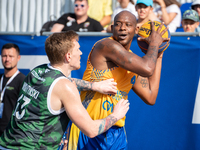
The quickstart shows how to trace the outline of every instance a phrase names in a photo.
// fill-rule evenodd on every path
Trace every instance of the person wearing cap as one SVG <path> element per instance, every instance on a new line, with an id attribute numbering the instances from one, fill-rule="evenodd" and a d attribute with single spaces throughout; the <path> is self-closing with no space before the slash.
<path id="1" fill-rule="evenodd" d="M 196 11 L 197 11 L 199 18 L 200 20 L 200 0 L 196 0 L 191 4 L 191 8 Z M 196 32 L 200 32 L 200 24 L 195 30 Z"/>
<path id="2" fill-rule="evenodd" d="M 199 18 L 198 13 L 194 10 L 190 9 L 192 10 L 186 10 L 183 15 L 182 18 L 182 25 L 184 32 L 195 32 L 197 27 L 199 26 Z"/>
<path id="3" fill-rule="evenodd" d="M 150 20 L 152 21 L 156 20 L 159 21 L 159 20 L 155 15 L 153 11 L 153 1 L 151 0 L 137 0 L 136 5 L 136 10 L 138 14 L 137 26 L 139 29 L 142 25 Z"/>
<path id="4" fill-rule="evenodd" d="M 181 4 L 175 0 L 154 0 L 152 1 L 160 6 L 161 7 L 159 7 L 154 11 L 159 19 L 165 23 L 168 27 L 170 32 L 175 32 L 178 27 L 180 27 L 181 23 L 181 12 L 180 8 Z"/>

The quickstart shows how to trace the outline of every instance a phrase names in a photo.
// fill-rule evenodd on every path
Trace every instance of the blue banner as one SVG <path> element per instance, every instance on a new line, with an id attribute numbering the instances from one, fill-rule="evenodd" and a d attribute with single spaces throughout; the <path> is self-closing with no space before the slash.
<path id="1" fill-rule="evenodd" d="M 146 104 L 132 91 L 129 93 L 130 109 L 127 115 L 126 124 L 125 123 L 128 142 L 128 149 L 131 150 L 199 150 L 200 148 L 200 86 L 198 89 L 200 69 L 200 47 L 199 45 L 200 37 L 186 36 L 172 36 L 170 45 L 164 53 L 160 85 L 158 96 L 154 106 L 150 106 Z M 19 69 L 26 74 L 29 70 L 42 63 L 48 63 L 44 48 L 44 43 L 47 37 L 48 36 L 34 36 L 0 35 L 0 47 L 9 42 L 16 43 L 20 48 L 22 57 L 18 65 Z M 80 48 L 83 53 L 81 57 L 81 69 L 72 72 L 72 77 L 81 78 L 86 67 L 86 63 L 88 55 L 94 43 L 105 36 L 80 36 Z M 135 37 L 131 46 L 132 51 L 140 56 L 144 55 L 139 48 Z M 1 64 L 0 68 L 3 69 Z M 22 71 L 26 70 L 26 72 Z"/>

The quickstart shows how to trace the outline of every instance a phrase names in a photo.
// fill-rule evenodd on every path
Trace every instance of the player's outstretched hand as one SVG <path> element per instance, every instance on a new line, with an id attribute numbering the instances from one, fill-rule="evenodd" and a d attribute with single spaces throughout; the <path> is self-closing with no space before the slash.
<path id="1" fill-rule="evenodd" d="M 150 43 L 154 43 L 158 44 L 159 47 L 162 43 L 170 40 L 170 38 L 163 38 L 162 35 L 169 30 L 167 29 L 169 28 L 165 28 L 161 33 L 162 25 L 163 27 L 164 23 L 163 21 L 160 26 L 159 26 L 157 30 L 155 30 L 154 22 L 152 20 L 151 25 L 151 33 L 147 38 L 139 37 L 138 40 L 141 41 L 145 41 L 150 44 Z"/>
<path id="2" fill-rule="evenodd" d="M 108 79 L 103 81 L 97 82 L 92 83 L 94 84 L 93 87 L 94 85 L 96 90 L 97 89 L 96 91 L 103 94 L 111 94 L 115 95 L 117 92 L 117 86 L 116 88 L 117 84 L 118 83 L 114 82 L 114 79 Z"/>
<path id="3" fill-rule="evenodd" d="M 115 106 L 113 110 L 113 116 L 114 114 L 116 118 L 117 116 L 117 119 L 121 119 L 125 116 L 129 109 L 129 104 L 130 106 L 129 100 L 127 100 L 121 99 Z"/>

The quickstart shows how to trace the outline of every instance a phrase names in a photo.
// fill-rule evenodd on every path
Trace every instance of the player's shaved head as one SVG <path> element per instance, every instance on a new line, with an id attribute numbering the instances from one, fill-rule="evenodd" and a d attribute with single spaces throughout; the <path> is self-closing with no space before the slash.
<path id="1" fill-rule="evenodd" d="M 129 20 L 127 21 L 133 22 L 133 23 L 136 27 L 137 21 L 135 15 L 128 11 L 122 11 L 116 15 L 114 19 L 114 24 L 117 20 L 118 22 L 121 18 L 125 18 Z"/>
<path id="2" fill-rule="evenodd" d="M 117 41 L 123 46 L 128 49 L 129 48 L 130 48 L 131 43 L 134 36 L 137 31 L 138 31 L 136 18 L 131 12 L 127 11 L 122 11 L 116 15 L 114 19 L 114 23 L 115 24 L 111 25 L 111 30 L 113 34 L 113 38 Z"/>

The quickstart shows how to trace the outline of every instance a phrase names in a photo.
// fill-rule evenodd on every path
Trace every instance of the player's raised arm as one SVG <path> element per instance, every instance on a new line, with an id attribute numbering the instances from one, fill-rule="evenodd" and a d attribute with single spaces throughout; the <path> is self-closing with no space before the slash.
<path id="1" fill-rule="evenodd" d="M 149 105 L 153 105 L 155 104 L 158 93 L 160 81 L 161 71 L 162 66 L 162 62 L 163 52 L 161 53 L 159 53 L 159 57 L 157 58 L 156 67 L 154 72 L 152 76 L 150 77 L 146 77 L 138 76 L 138 78 L 132 88 L 132 89 L 145 103 Z"/>
<path id="2" fill-rule="evenodd" d="M 133 53 L 129 52 L 132 40 L 136 32 L 137 33 L 138 32 L 138 28 L 136 26 L 136 19 L 130 12 L 124 11 L 120 13 L 115 17 L 114 25 L 113 23 L 112 27 L 113 39 L 111 39 L 107 38 L 98 42 L 95 46 L 91 54 L 90 58 L 93 66 L 97 69 L 104 69 L 102 68 L 101 67 L 103 62 L 99 60 L 105 60 L 103 61 L 107 63 L 108 67 L 114 65 L 112 66 L 116 65 L 133 72 L 138 74 L 142 76 L 150 76 L 153 74 L 155 67 L 158 54 L 158 50 L 159 46 L 165 39 L 162 38 L 162 36 L 166 30 L 162 32 L 160 32 L 160 26 L 157 31 L 152 24 L 152 31 L 151 35 L 147 38 L 141 40 L 145 40 L 148 41 L 149 45 L 148 51 L 146 55 L 143 57 L 141 57 Z"/>

